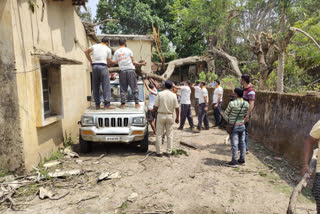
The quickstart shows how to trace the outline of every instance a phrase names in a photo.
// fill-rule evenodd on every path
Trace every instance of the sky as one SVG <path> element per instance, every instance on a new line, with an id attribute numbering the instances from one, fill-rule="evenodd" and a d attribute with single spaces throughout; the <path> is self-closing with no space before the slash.
<path id="1" fill-rule="evenodd" d="M 95 19 L 96 15 L 97 5 L 99 1 L 100 0 L 88 0 L 88 3 L 86 5 L 89 10 L 89 7 L 92 14 L 92 18 Z M 100 31 L 99 27 L 95 27 L 97 34 L 101 34 L 101 29 Z M 83 8 L 80 9 L 84 10 Z"/>
<path id="2" fill-rule="evenodd" d="M 94 19 L 96 15 L 96 9 L 97 9 L 96 5 L 98 4 L 99 0 L 89 0 L 87 4 L 87 8 L 88 6 L 91 10 L 93 17 Z"/>

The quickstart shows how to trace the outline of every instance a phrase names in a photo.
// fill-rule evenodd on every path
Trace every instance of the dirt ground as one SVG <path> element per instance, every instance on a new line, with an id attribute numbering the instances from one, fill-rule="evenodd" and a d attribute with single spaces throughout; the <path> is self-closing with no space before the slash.
<path id="1" fill-rule="evenodd" d="M 59 195 L 69 194 L 58 200 L 45 199 L 41 201 L 34 191 L 28 194 L 28 189 L 37 189 L 37 185 L 26 187 L 15 199 L 17 203 L 24 203 L 28 204 L 19 206 L 22 211 L 14 211 L 7 207 L 1 206 L 2 213 L 87 213 L 181 213 L 185 214 L 206 213 L 241 213 L 246 214 L 255 213 L 278 214 L 286 213 L 290 195 L 293 187 L 300 178 L 298 171 L 288 165 L 286 161 L 270 152 L 257 142 L 250 141 L 250 152 L 246 159 L 247 165 L 235 168 L 227 167 L 225 163 L 231 160 L 231 148 L 229 142 L 225 143 L 226 131 L 212 128 L 199 134 L 190 133 L 186 124 L 184 131 L 179 131 L 176 126 L 174 131 L 175 147 L 186 151 L 188 155 L 179 155 L 168 157 L 158 157 L 151 155 L 142 162 L 146 155 L 138 152 L 134 146 L 119 144 L 95 144 L 93 152 L 85 155 L 80 154 L 80 158 L 62 159 L 63 163 L 56 168 L 67 169 L 80 169 L 84 172 L 82 175 L 69 177 L 65 179 L 50 179 L 44 187 L 50 188 Z M 308 188 L 298 200 L 298 213 L 316 213 L 315 204 L 311 198 Z M 121 178 L 106 180 L 97 183 L 97 178 L 102 171 L 120 172 Z M 193 149 L 180 145 L 181 141 L 197 144 L 199 149 Z M 150 153 L 155 151 L 155 138 L 150 136 Z M 137 197 L 130 202 L 127 198 L 133 193 L 137 193 Z M 103 158 L 97 160 L 101 154 L 106 154 Z M 50 167 L 50 171 L 56 169 Z"/>

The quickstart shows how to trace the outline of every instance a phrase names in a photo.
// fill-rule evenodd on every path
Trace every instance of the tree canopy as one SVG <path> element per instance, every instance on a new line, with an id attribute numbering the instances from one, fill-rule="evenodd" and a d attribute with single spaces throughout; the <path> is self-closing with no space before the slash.
<path id="1" fill-rule="evenodd" d="M 224 51 L 230 55 L 236 57 L 240 63 L 241 72 L 251 74 L 256 85 L 269 90 L 275 90 L 279 68 L 279 62 L 283 59 L 283 79 L 284 91 L 295 92 L 306 90 L 319 90 L 320 86 L 320 74 L 320 50 L 303 34 L 292 31 L 290 27 L 300 28 L 308 33 L 319 42 L 320 30 L 320 11 L 320 1 L 316 0 L 184 0 L 100 0 L 97 6 L 96 22 L 106 19 L 118 19 L 120 22 L 109 22 L 100 26 L 102 33 L 143 34 L 153 34 L 152 26 L 160 30 L 161 50 L 166 62 L 179 58 L 205 55 L 207 51 L 214 47 Z M 218 57 L 214 61 L 216 74 L 221 78 L 230 79 L 230 63 Z M 153 61 L 160 61 L 156 50 L 153 55 Z M 278 58 L 282 54 L 286 55 L 282 58 Z"/>

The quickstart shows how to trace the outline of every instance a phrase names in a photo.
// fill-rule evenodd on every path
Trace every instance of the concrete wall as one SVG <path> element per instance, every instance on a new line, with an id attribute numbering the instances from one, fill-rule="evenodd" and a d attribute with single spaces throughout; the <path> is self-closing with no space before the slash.
<path id="1" fill-rule="evenodd" d="M 146 72 L 151 72 L 151 68 L 152 48 L 152 42 L 150 41 L 131 40 L 127 40 L 127 45 L 133 52 L 135 61 L 139 62 L 141 59 L 146 61 L 147 63 L 147 65 L 142 67 L 142 70 Z"/>
<path id="2" fill-rule="evenodd" d="M 72 1 L 45 1 L 46 3 L 43 22 L 41 19 L 41 10 L 42 0 L 37 0 L 38 9 L 36 6 L 33 14 L 29 7 L 28 0 L 16 0 L 11 1 L 12 25 L 12 35 L 14 42 L 14 49 L 16 61 L 16 73 L 19 105 L 20 107 L 21 126 L 23 142 L 23 150 L 25 157 L 25 166 L 28 171 L 40 161 L 40 160 L 54 152 L 63 141 L 63 137 L 65 133 L 71 133 L 75 139 L 78 133 L 78 127 L 77 122 L 88 105 L 85 97 L 90 94 L 90 79 L 89 74 L 91 67 L 87 61 L 83 52 L 80 47 L 87 48 L 89 45 L 83 26 L 72 5 Z M 37 49 L 52 53 L 59 56 L 80 61 L 82 61 L 84 65 L 61 65 L 61 82 L 62 88 L 64 119 L 55 118 L 48 123 L 49 125 L 37 127 L 37 120 L 40 113 L 39 99 L 41 99 L 41 74 L 39 60 L 36 56 L 32 55 Z M 78 40 L 80 45 L 75 44 L 74 39 Z"/>
<path id="3" fill-rule="evenodd" d="M 23 155 L 20 122 L 17 89 L 17 83 L 15 71 L 15 60 L 13 44 L 12 31 L 13 28 L 11 12 L 11 0 L 2 0 L 0 3 L 0 54 L 0 168 L 6 168 L 10 170 L 16 170 L 19 172 L 23 171 L 24 159 Z"/>
<path id="4" fill-rule="evenodd" d="M 305 138 L 309 134 L 312 127 L 320 118 L 320 92 L 312 96 L 304 94 L 287 94 L 271 92 L 264 92 L 258 91 L 256 94 L 255 106 L 249 128 L 249 139 L 253 139 L 260 143 L 264 144 L 267 148 L 279 155 L 285 157 L 293 166 L 300 167 L 302 162 L 303 143 Z M 222 109 L 225 110 L 230 100 L 232 94 L 232 90 L 225 89 L 224 92 Z M 209 96 L 209 110 L 212 114 L 212 108 L 213 88 L 208 88 Z M 192 101 L 194 105 L 194 89 L 192 92 Z M 213 115 L 208 116 L 213 118 Z"/>

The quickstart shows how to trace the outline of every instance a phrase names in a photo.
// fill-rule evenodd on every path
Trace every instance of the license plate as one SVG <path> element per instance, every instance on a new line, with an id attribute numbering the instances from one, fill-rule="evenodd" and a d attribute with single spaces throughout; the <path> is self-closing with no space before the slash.
<path id="1" fill-rule="evenodd" d="M 115 142 L 120 141 L 120 137 L 106 137 L 105 139 L 106 141 Z"/>

